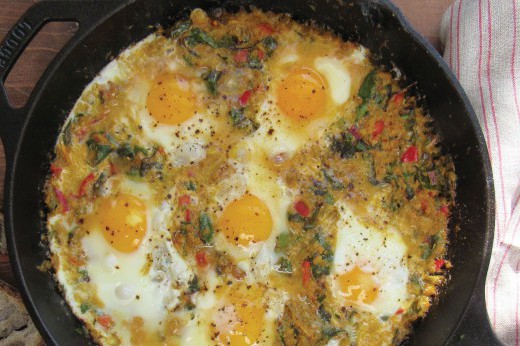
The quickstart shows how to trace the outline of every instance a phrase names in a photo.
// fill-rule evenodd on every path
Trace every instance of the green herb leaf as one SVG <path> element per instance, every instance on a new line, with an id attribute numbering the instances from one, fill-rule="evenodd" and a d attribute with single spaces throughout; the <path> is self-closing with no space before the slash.
<path id="1" fill-rule="evenodd" d="M 208 45 L 213 48 L 219 48 L 219 45 L 216 40 L 211 37 L 208 33 L 199 28 L 192 28 L 185 40 L 186 44 L 191 47 L 192 47 L 198 44 L 204 44 Z"/>
<path id="2" fill-rule="evenodd" d="M 277 41 L 272 37 L 270 35 L 262 40 L 262 44 L 265 49 L 268 56 L 271 56 L 272 54 L 276 49 L 278 45 Z"/>
<path id="3" fill-rule="evenodd" d="M 245 116 L 244 112 L 244 108 L 232 108 L 229 114 L 232 120 L 234 126 L 241 129 L 249 129 L 250 131 L 254 131 L 258 128 L 258 124 L 247 117 Z"/>
<path id="4" fill-rule="evenodd" d="M 335 176 L 334 172 L 330 169 L 322 169 L 323 174 L 327 182 L 331 184 L 332 188 L 335 190 L 343 189 L 344 187 L 342 181 L 335 177 Z"/>
<path id="5" fill-rule="evenodd" d="M 189 21 L 181 21 L 177 22 L 174 28 L 171 32 L 170 36 L 173 38 L 177 38 L 187 31 L 188 31 L 192 24 L 191 20 L 187 20 Z"/>
<path id="6" fill-rule="evenodd" d="M 278 268 L 277 271 L 283 273 L 289 274 L 293 272 L 293 268 L 291 263 L 287 258 L 283 256 L 278 260 L 277 264 L 276 264 Z"/>
<path id="7" fill-rule="evenodd" d="M 199 217 L 199 237 L 203 242 L 207 244 L 211 242 L 213 238 L 214 233 L 214 229 L 211 221 L 209 217 L 206 213 L 202 212 Z"/>
<path id="8" fill-rule="evenodd" d="M 340 157 L 346 159 L 351 158 L 358 152 L 362 152 L 374 149 L 362 140 L 356 140 L 350 133 L 342 132 L 339 136 L 335 136 L 332 140 L 331 147 L 330 147 L 333 152 L 340 154 Z"/>
<path id="9" fill-rule="evenodd" d="M 318 309 L 318 316 L 325 322 L 330 322 L 331 320 L 331 314 L 324 309 L 326 308 L 322 305 L 324 304 L 320 304 L 319 308 Z"/>
<path id="10" fill-rule="evenodd" d="M 275 251 L 280 252 L 284 252 L 287 248 L 289 244 L 290 237 L 290 233 L 289 232 L 286 232 L 279 234 L 276 239 L 276 244 Z"/>
<path id="11" fill-rule="evenodd" d="M 261 61 L 258 57 L 255 57 L 250 54 L 249 53 L 248 60 L 248 68 L 260 70 L 263 68 L 263 65 Z"/>
<path id="12" fill-rule="evenodd" d="M 368 73 L 363 82 L 359 90 L 359 91 L 358 95 L 364 100 L 366 100 L 372 97 L 375 89 L 375 84 L 376 70 L 373 70 L 369 73 Z"/>
<path id="13" fill-rule="evenodd" d="M 193 181 L 189 181 L 185 183 L 186 189 L 190 190 L 191 191 L 196 191 L 197 188 L 195 183 Z"/>
<path id="14" fill-rule="evenodd" d="M 193 279 L 189 282 L 188 293 L 192 294 L 197 292 L 200 290 L 200 286 L 199 282 L 198 277 L 197 275 L 194 275 Z"/>
<path id="15" fill-rule="evenodd" d="M 189 67 L 193 67 L 194 66 L 194 62 L 193 62 L 192 58 L 187 55 L 184 55 L 183 58 L 185 62 Z"/>
<path id="16" fill-rule="evenodd" d="M 80 305 L 80 309 L 81 313 L 85 313 L 86 312 L 90 309 L 90 305 L 86 303 L 83 303 Z"/>
<path id="17" fill-rule="evenodd" d="M 344 331 L 340 329 L 335 327 L 326 327 L 322 329 L 322 333 L 325 337 L 330 339 L 331 338 L 341 333 Z"/>
<path id="18" fill-rule="evenodd" d="M 365 100 L 357 107 L 356 112 L 356 117 L 355 121 L 357 124 L 357 122 L 368 114 L 368 102 Z"/>
<path id="19" fill-rule="evenodd" d="M 335 202 L 335 200 L 332 194 L 328 192 L 325 195 L 325 203 L 330 204 L 328 205 L 333 205 Z"/>
<path id="20" fill-rule="evenodd" d="M 311 262 L 311 267 L 312 273 L 314 278 L 318 279 L 325 275 L 329 275 L 330 273 L 330 265 L 323 265 L 317 264 L 313 262 L 312 264 Z"/>
<path id="21" fill-rule="evenodd" d="M 203 76 L 204 80 L 206 81 L 206 85 L 208 90 L 212 95 L 216 95 L 217 93 L 217 84 L 222 75 L 222 71 L 212 70 L 211 70 Z"/>
<path id="22" fill-rule="evenodd" d="M 135 153 L 134 148 L 127 143 L 122 144 L 117 150 L 117 153 L 119 157 L 123 158 L 127 158 L 131 160 L 133 160 L 135 156 Z"/>

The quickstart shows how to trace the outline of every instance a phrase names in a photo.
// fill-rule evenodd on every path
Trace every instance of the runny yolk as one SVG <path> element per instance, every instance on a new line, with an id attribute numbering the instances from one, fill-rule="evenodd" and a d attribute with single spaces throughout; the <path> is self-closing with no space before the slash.
<path id="1" fill-rule="evenodd" d="M 150 90 L 147 97 L 146 106 L 151 116 L 156 119 L 159 123 L 169 125 L 178 125 L 191 118 L 196 112 L 196 95 L 191 90 L 188 82 L 184 78 L 168 75 L 161 77 L 155 81 Z"/>
<path id="2" fill-rule="evenodd" d="M 338 277 L 337 280 L 340 290 L 340 294 L 350 301 L 358 302 L 366 304 L 372 303 L 377 297 L 379 289 L 377 285 L 374 281 L 372 275 L 363 271 L 356 265 L 353 270 L 343 274 Z"/>
<path id="3" fill-rule="evenodd" d="M 312 69 L 307 67 L 302 67 L 290 71 L 282 80 L 277 90 L 277 101 L 279 109 L 289 118 L 296 121 L 310 121 L 324 116 L 324 112 L 326 105 L 327 98 L 325 81 L 319 73 Z"/>
<path id="4" fill-rule="evenodd" d="M 115 249 L 122 252 L 127 253 L 135 251 L 142 242 L 146 232 L 147 220 L 146 205 L 138 198 L 134 196 L 125 194 L 121 194 L 114 198 L 110 197 L 102 199 L 98 205 L 96 211 L 91 215 L 87 221 L 88 225 L 100 228 L 105 240 Z"/>
<path id="5" fill-rule="evenodd" d="M 245 298 L 233 299 L 232 305 L 228 305 L 220 309 L 226 311 L 220 311 L 216 314 L 217 318 L 225 319 L 218 324 L 225 326 L 225 330 L 220 330 L 218 338 L 221 343 L 225 345 L 238 346 L 252 345 L 259 343 L 262 336 L 262 332 L 264 328 L 264 319 L 263 317 L 265 312 L 261 305 Z"/>
<path id="6" fill-rule="evenodd" d="M 218 222 L 219 228 L 230 242 L 239 245 L 247 246 L 251 242 L 257 242 L 266 240 L 270 236 L 272 229 L 272 218 L 268 208 L 258 197 L 248 194 L 234 201 L 227 206 L 224 211 Z"/>

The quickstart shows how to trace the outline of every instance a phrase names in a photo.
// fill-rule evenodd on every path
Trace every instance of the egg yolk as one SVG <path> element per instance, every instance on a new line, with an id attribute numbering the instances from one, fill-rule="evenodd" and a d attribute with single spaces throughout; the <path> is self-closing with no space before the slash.
<path id="1" fill-rule="evenodd" d="M 169 125 L 178 125 L 191 118 L 196 112 L 196 96 L 191 90 L 188 82 L 184 78 L 173 76 L 164 76 L 155 81 L 150 90 L 147 97 L 146 106 L 151 116 L 156 119 L 159 123 Z"/>
<path id="2" fill-rule="evenodd" d="M 340 294 L 349 300 L 366 304 L 370 304 L 376 299 L 379 289 L 373 279 L 372 275 L 363 271 L 356 265 L 353 270 L 343 274 L 338 277 L 337 280 L 340 290 Z"/>
<path id="3" fill-rule="evenodd" d="M 283 113 L 289 118 L 296 121 L 310 121 L 322 117 L 325 109 L 327 98 L 325 81 L 319 73 L 308 67 L 302 67 L 289 72 L 281 82 L 277 91 L 277 100 L 278 106 Z"/>
<path id="4" fill-rule="evenodd" d="M 248 246 L 250 242 L 257 242 L 266 240 L 270 236 L 272 229 L 272 217 L 266 205 L 260 199 L 255 196 L 247 194 L 241 198 L 230 203 L 225 209 L 219 221 L 219 228 L 224 234 L 228 240 L 236 245 Z"/>
<path id="5" fill-rule="evenodd" d="M 227 310 L 224 314 L 220 314 L 222 318 L 225 318 L 226 329 L 222 331 L 219 331 L 219 340 L 223 345 L 241 346 L 257 344 L 260 340 L 262 332 L 264 328 L 264 319 L 262 318 L 265 312 L 262 307 L 262 306 L 247 299 L 243 298 L 241 299 L 235 299 L 232 305 L 221 308 Z"/>
<path id="6" fill-rule="evenodd" d="M 142 242 L 146 232 L 147 220 L 146 206 L 144 202 L 135 196 L 123 194 L 114 198 L 112 197 L 102 199 L 99 203 L 96 210 L 87 221 L 90 226 L 101 228 L 101 231 L 106 241 L 115 249 L 122 252 L 127 253 L 135 251 Z"/>

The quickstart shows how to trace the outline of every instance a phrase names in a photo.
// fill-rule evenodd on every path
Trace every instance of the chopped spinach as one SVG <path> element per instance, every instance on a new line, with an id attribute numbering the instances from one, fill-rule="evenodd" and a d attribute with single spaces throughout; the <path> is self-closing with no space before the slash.
<path id="1" fill-rule="evenodd" d="M 196 27 L 191 29 L 189 33 L 186 37 L 185 39 L 185 43 L 190 47 L 192 47 L 198 44 L 204 44 L 208 45 L 213 48 L 219 48 L 219 45 L 217 41 L 207 33 L 201 29 Z"/>
<path id="2" fill-rule="evenodd" d="M 289 244 L 290 237 L 290 233 L 286 232 L 279 234 L 276 239 L 276 242 L 275 251 L 280 252 L 284 252 L 287 248 Z"/>
<path id="3" fill-rule="evenodd" d="M 322 334 L 329 339 L 343 332 L 344 331 L 340 329 L 335 327 L 327 327 L 322 329 Z"/>
<path id="4" fill-rule="evenodd" d="M 154 170 L 161 171 L 163 168 L 163 164 L 159 163 L 161 162 L 154 161 L 146 158 L 141 161 L 141 164 L 139 170 L 139 176 L 144 177 L 148 171 Z"/>
<path id="5" fill-rule="evenodd" d="M 330 273 L 330 264 L 318 264 L 313 262 L 311 263 L 311 267 L 312 273 L 314 278 L 318 279 L 325 275 L 329 275 Z"/>
<path id="6" fill-rule="evenodd" d="M 217 93 L 217 84 L 222 75 L 222 71 L 215 70 L 211 70 L 203 76 L 203 78 L 206 82 L 206 86 L 208 90 L 212 95 L 216 95 Z"/>
<path id="7" fill-rule="evenodd" d="M 426 259 L 430 258 L 433 251 L 440 240 L 440 238 L 438 234 L 431 236 L 428 239 L 427 243 L 425 244 L 420 245 L 421 250 L 422 252 L 421 257 L 422 259 Z"/>
<path id="8" fill-rule="evenodd" d="M 330 149 L 335 153 L 339 153 L 341 158 L 347 159 L 353 157 L 357 152 L 361 152 L 373 149 L 362 140 L 356 140 L 350 133 L 342 132 L 340 135 L 333 137 Z"/>
<path id="9" fill-rule="evenodd" d="M 343 183 L 340 179 L 336 178 L 334 172 L 330 169 L 324 169 L 326 168 L 322 169 L 323 174 L 327 182 L 331 184 L 332 188 L 335 190 L 343 189 L 344 188 L 344 184 Z"/>
<path id="10" fill-rule="evenodd" d="M 96 194 L 98 194 L 100 193 L 102 188 L 108 179 L 108 177 L 107 173 L 103 172 L 102 172 L 94 184 L 93 189 Z"/>
<path id="11" fill-rule="evenodd" d="M 331 314 L 325 310 L 325 308 L 323 304 L 320 304 L 317 312 L 319 317 L 325 322 L 330 322 L 331 320 Z"/>
<path id="12" fill-rule="evenodd" d="M 194 275 L 193 279 L 189 282 L 188 293 L 191 294 L 198 292 L 200 290 L 200 286 L 199 282 L 198 277 L 197 275 Z"/>
<path id="13" fill-rule="evenodd" d="M 368 114 L 368 102 L 365 100 L 357 107 L 356 112 L 356 117 L 355 121 L 357 122 Z"/>
<path id="14" fill-rule="evenodd" d="M 185 62 L 189 67 L 193 67 L 195 65 L 191 57 L 187 55 L 185 55 L 184 54 L 183 59 Z"/>
<path id="15" fill-rule="evenodd" d="M 93 158 L 90 162 L 95 166 L 96 166 L 104 160 L 113 150 L 112 146 L 106 144 L 102 144 L 96 141 L 91 137 L 86 143 L 88 148 L 93 154 Z"/>
<path id="16" fill-rule="evenodd" d="M 250 54 L 249 54 L 247 63 L 249 68 L 254 69 L 261 70 L 263 67 L 263 65 L 261 61 L 258 57 L 253 56 Z"/>
<path id="17" fill-rule="evenodd" d="M 124 145 L 119 146 L 119 147 L 116 152 L 117 152 L 118 156 L 122 158 L 127 158 L 131 160 L 133 160 L 135 156 L 135 153 L 134 148 L 127 143 L 122 144 Z"/>
<path id="18" fill-rule="evenodd" d="M 409 200 L 413 199 L 414 195 L 415 197 L 415 192 L 413 188 L 408 185 L 406 185 L 405 194 L 406 192 L 406 198 Z"/>
<path id="19" fill-rule="evenodd" d="M 268 56 L 272 56 L 271 55 L 276 49 L 278 45 L 277 41 L 271 36 L 268 36 L 262 40 L 262 44 L 266 51 Z"/>
<path id="20" fill-rule="evenodd" d="M 277 271 L 283 273 L 289 274 L 293 272 L 293 268 L 291 263 L 287 257 L 282 256 L 278 261 L 276 265 L 277 265 Z"/>
<path id="21" fill-rule="evenodd" d="M 368 73 L 363 82 L 359 90 L 358 95 L 364 100 L 371 99 L 375 90 L 375 84 L 376 70 L 373 70 L 369 73 Z"/>
<path id="22" fill-rule="evenodd" d="M 249 129 L 250 131 L 254 131 L 258 128 L 258 124 L 254 121 L 245 116 L 244 112 L 244 108 L 232 108 L 229 114 L 233 123 L 233 127 L 234 126 L 241 129 Z"/>
<path id="23" fill-rule="evenodd" d="M 192 191 L 196 191 L 197 188 L 195 183 L 193 181 L 189 181 L 185 183 L 186 189 Z"/>
<path id="24" fill-rule="evenodd" d="M 82 303 L 80 306 L 80 309 L 81 313 L 85 313 L 90 309 L 90 305 L 86 303 Z"/>
<path id="25" fill-rule="evenodd" d="M 214 229 L 211 220 L 207 214 L 203 212 L 202 212 L 199 217 L 199 237 L 203 242 L 207 244 L 211 242 L 213 238 L 214 233 Z"/>
<path id="26" fill-rule="evenodd" d="M 170 37 L 175 38 L 177 38 L 183 34 L 188 31 L 192 24 L 191 20 L 186 20 L 188 21 L 181 21 L 177 22 L 170 34 Z"/>

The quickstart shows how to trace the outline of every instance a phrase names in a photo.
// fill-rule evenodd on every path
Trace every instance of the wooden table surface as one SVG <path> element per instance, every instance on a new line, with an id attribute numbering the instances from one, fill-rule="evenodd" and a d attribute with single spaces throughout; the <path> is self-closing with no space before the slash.
<path id="1" fill-rule="evenodd" d="M 48 64 L 59 50 L 75 32 L 76 25 L 72 23 L 48 23 L 39 33 L 26 50 L 6 80 L 6 86 L 11 104 L 15 106 L 23 106 L 33 87 Z M 392 0 L 400 8 L 415 28 L 425 36 L 437 49 L 441 49 L 438 35 L 441 17 L 453 0 Z M 7 32 L 28 8 L 38 0 L 0 0 L 0 41 Z M 7 256 L 0 254 L 0 279 L 17 286 L 11 272 Z M 5 170 L 5 161 L 3 149 L 0 142 L 0 209 L 2 204 L 3 188 L 3 181 Z"/>

